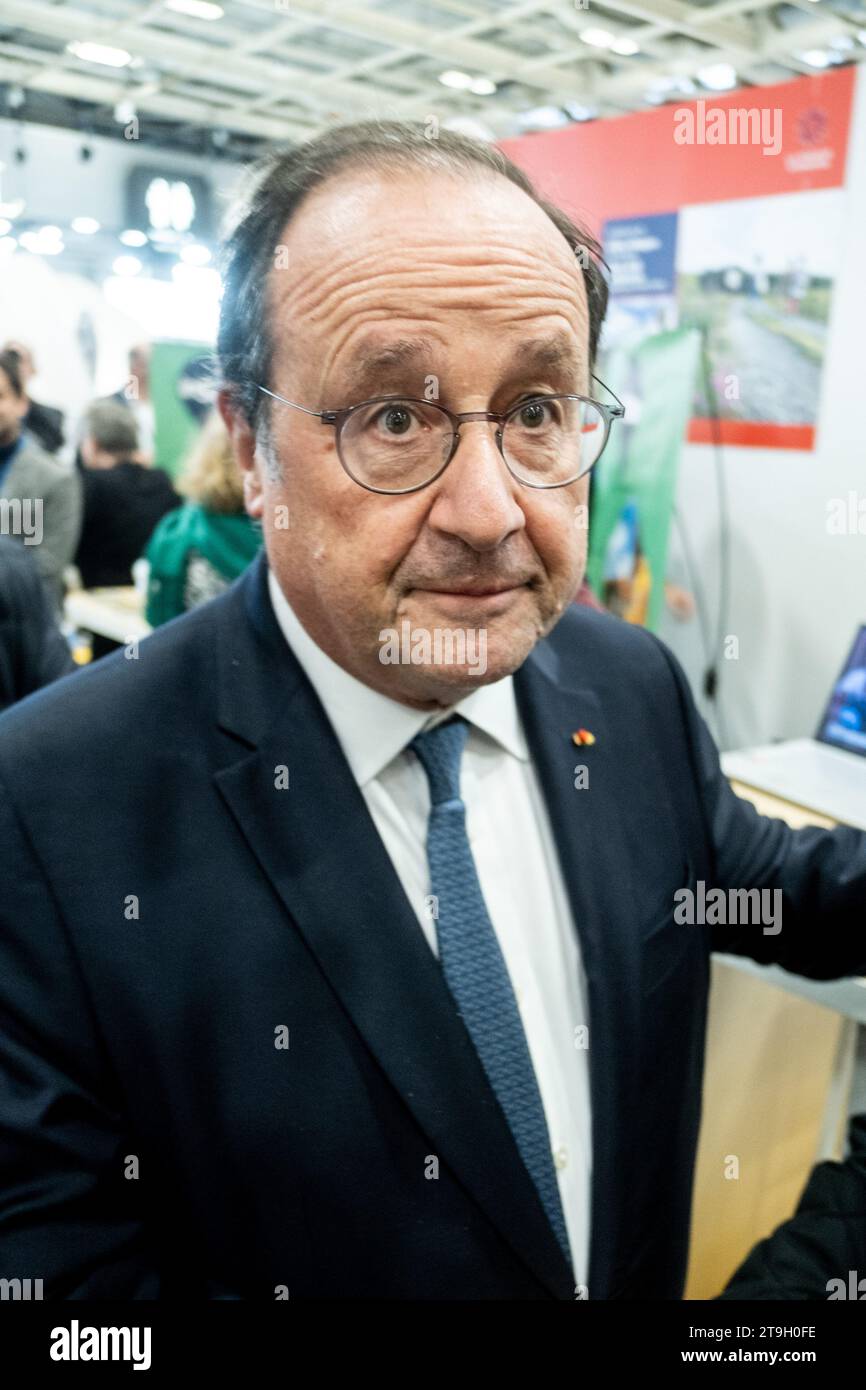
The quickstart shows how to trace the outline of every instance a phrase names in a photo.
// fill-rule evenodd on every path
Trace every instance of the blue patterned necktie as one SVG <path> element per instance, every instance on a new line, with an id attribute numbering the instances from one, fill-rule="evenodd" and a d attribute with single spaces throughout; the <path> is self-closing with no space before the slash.
<path id="1" fill-rule="evenodd" d="M 508 970 L 484 900 L 466 830 L 465 807 L 460 797 L 460 764 L 469 729 L 465 721 L 457 717 L 418 735 L 410 745 L 421 761 L 429 781 L 431 805 L 426 841 L 432 893 L 437 900 L 437 933 L 440 963 L 448 986 L 512 1132 L 519 1151 L 569 1265 L 571 1254 L 540 1092 Z"/>

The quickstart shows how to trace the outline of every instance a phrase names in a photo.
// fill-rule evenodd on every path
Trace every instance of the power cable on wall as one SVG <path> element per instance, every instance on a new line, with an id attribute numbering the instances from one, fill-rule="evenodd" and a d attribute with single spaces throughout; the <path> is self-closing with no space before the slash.
<path id="1" fill-rule="evenodd" d="M 727 746 L 727 729 L 721 699 L 719 662 L 728 626 L 730 591 L 730 519 L 724 467 L 724 456 L 721 438 L 721 424 L 710 364 L 706 329 L 701 329 L 701 370 L 711 429 L 716 484 L 719 537 L 719 592 L 715 640 L 711 637 L 706 597 L 693 557 L 685 527 L 678 511 L 674 508 L 674 519 L 681 542 L 690 588 L 694 595 L 705 664 L 701 690 L 712 708 L 715 722 L 717 741 L 724 750 Z"/>

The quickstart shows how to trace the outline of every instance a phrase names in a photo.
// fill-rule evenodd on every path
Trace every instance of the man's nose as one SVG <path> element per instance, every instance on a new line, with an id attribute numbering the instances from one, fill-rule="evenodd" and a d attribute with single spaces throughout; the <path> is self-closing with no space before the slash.
<path id="1" fill-rule="evenodd" d="M 460 426 L 456 451 L 437 486 L 437 494 L 428 519 L 432 526 L 445 533 L 458 536 L 475 550 L 484 551 L 495 549 L 513 532 L 524 527 L 526 519 L 514 493 L 517 485 L 508 470 L 496 441 L 496 423 L 491 421 L 464 422 Z"/>

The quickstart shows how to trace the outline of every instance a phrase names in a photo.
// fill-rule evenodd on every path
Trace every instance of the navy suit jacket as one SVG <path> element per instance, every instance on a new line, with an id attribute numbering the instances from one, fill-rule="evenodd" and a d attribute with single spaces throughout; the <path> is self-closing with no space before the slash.
<path id="1" fill-rule="evenodd" d="M 43 1278 L 46 1298 L 273 1297 L 279 1285 L 293 1298 L 574 1299 L 574 1282 L 448 990 L 317 698 L 281 635 L 268 600 L 264 555 L 225 595 L 158 630 L 132 655 L 117 654 L 6 712 L 0 730 L 0 1276 Z M 572 607 L 514 677 L 520 710 L 549 811 L 586 967 L 593 1132 L 589 1298 L 679 1298 L 683 1286 L 700 1100 L 710 948 L 735 950 L 821 979 L 866 971 L 866 836 L 851 829 L 790 831 L 732 795 L 678 665 L 657 638 L 606 615 Z M 717 886 L 782 888 L 783 931 L 677 924 L 674 893 L 702 879 Z M 571 735 L 583 726 L 597 741 L 577 749 Z M 575 789 L 575 765 L 589 768 L 589 788 Z"/>

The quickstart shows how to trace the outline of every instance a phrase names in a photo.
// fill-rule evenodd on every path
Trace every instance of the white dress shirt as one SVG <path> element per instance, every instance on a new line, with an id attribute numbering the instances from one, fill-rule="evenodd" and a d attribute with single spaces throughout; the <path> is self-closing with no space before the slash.
<path id="1" fill-rule="evenodd" d="M 485 902 L 512 981 L 545 1112 L 577 1284 L 587 1284 L 590 1216 L 591 1124 L 588 1051 L 576 1042 L 576 1028 L 588 1024 L 587 990 L 577 936 L 545 806 L 520 721 L 511 677 L 479 688 L 450 709 L 433 713 L 412 709 L 366 686 L 333 661 L 308 635 L 269 570 L 269 592 L 279 627 L 318 695 L 430 948 L 438 955 L 435 920 L 426 903 L 431 890 L 425 841 L 430 804 L 428 779 L 418 758 L 406 749 L 415 735 L 457 712 L 470 724 L 461 770 L 461 795 L 466 807 L 467 832 Z"/>

